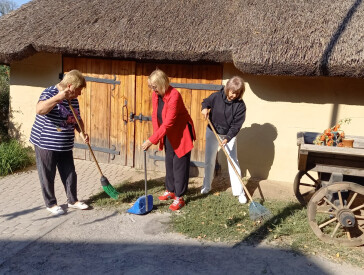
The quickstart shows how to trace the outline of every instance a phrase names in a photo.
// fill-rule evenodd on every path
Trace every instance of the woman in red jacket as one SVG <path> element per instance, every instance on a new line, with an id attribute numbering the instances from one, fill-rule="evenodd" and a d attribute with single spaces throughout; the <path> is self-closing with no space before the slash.
<path id="1" fill-rule="evenodd" d="M 159 200 L 164 200 L 175 199 L 169 208 L 173 211 L 177 210 L 183 207 L 185 203 L 183 196 L 186 192 L 188 187 L 190 160 L 191 152 L 195 138 L 195 132 L 193 122 L 185 106 L 180 93 L 175 89 L 169 85 L 169 78 L 162 70 L 156 69 L 148 78 L 148 87 L 153 91 L 152 98 L 152 103 L 153 109 L 152 113 L 153 135 L 148 138 L 142 145 L 142 149 L 147 150 L 153 144 L 159 144 L 159 150 L 165 150 L 166 179 L 165 182 L 166 190 L 162 196 L 159 196 Z"/>

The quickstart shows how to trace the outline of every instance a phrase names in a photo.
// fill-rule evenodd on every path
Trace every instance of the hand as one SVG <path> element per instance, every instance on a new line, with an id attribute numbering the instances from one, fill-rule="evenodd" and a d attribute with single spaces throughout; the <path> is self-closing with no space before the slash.
<path id="1" fill-rule="evenodd" d="M 143 151 L 145 151 L 149 149 L 149 148 L 152 144 L 149 140 L 148 138 L 142 145 L 141 148 L 142 146 Z"/>
<path id="2" fill-rule="evenodd" d="M 210 109 L 205 108 L 205 109 L 202 110 L 201 113 L 204 117 L 206 120 L 209 113 Z"/>
<path id="3" fill-rule="evenodd" d="M 57 95 L 59 100 L 57 101 L 62 102 L 64 100 L 70 100 L 72 96 L 72 92 L 68 86 L 66 89 L 62 90 L 59 91 L 58 95 Z"/>
<path id="4" fill-rule="evenodd" d="M 221 140 L 223 141 L 221 142 L 224 147 L 228 142 L 227 139 L 223 139 L 225 140 Z"/>
<path id="5" fill-rule="evenodd" d="M 80 134 L 80 136 L 84 141 L 84 143 L 89 144 L 89 138 L 88 134 L 83 134 L 82 132 L 78 133 Z"/>

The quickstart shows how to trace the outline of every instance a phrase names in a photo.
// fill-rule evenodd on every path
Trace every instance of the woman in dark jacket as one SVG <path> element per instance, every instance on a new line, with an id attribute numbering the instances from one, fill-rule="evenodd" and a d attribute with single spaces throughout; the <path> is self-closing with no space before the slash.
<path id="1" fill-rule="evenodd" d="M 244 80 L 238 76 L 234 76 L 227 82 L 226 86 L 219 91 L 212 94 L 202 102 L 202 113 L 206 120 L 207 116 L 209 116 L 209 118 L 233 162 L 237 171 L 241 174 L 237 154 L 236 136 L 240 130 L 245 119 L 246 113 L 246 106 L 242 98 L 245 90 Z M 205 164 L 205 174 L 201 194 L 207 194 L 211 189 L 211 184 L 213 179 L 213 175 L 215 167 L 216 156 L 219 146 L 219 144 L 214 134 L 209 125 L 206 130 Z M 240 203 L 246 203 L 247 201 L 244 191 L 239 179 L 234 170 L 228 161 L 229 172 L 233 195 L 238 197 Z"/>
<path id="2" fill-rule="evenodd" d="M 180 209 L 185 205 L 183 197 L 187 190 L 188 186 L 191 151 L 193 147 L 193 142 L 195 139 L 195 132 L 192 120 L 185 106 L 181 95 L 177 90 L 170 86 L 168 76 L 162 71 L 157 69 L 148 77 L 148 86 L 153 91 L 152 100 L 153 110 L 152 114 L 153 134 L 142 145 L 142 149 L 147 150 L 153 144 L 159 144 L 159 150 L 165 149 L 166 181 L 166 190 L 162 196 L 159 196 L 159 200 L 164 200 L 175 199 L 169 208 L 173 211 Z"/>

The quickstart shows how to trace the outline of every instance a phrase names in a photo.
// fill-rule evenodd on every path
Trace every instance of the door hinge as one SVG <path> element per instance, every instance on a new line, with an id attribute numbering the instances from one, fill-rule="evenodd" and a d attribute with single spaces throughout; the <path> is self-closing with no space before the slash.
<path id="1" fill-rule="evenodd" d="M 144 116 L 140 113 L 137 117 L 137 115 L 135 115 L 132 111 L 129 116 L 129 120 L 131 121 L 140 120 L 141 122 L 144 121 L 150 121 L 152 120 L 150 116 Z"/>

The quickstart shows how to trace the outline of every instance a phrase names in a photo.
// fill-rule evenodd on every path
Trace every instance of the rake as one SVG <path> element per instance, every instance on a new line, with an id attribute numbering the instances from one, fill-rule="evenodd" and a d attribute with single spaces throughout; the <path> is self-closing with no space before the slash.
<path id="1" fill-rule="evenodd" d="M 254 221 L 259 220 L 263 220 L 268 219 L 271 215 L 270 211 L 263 206 L 259 203 L 253 201 L 252 197 L 244 183 L 234 164 L 224 146 L 221 141 L 221 140 L 216 131 L 209 118 L 207 116 L 207 120 L 209 125 L 218 141 L 220 146 L 225 154 L 229 162 L 237 176 L 244 190 L 251 202 L 249 206 L 249 213 L 250 219 Z"/>
<path id="2" fill-rule="evenodd" d="M 108 179 L 104 176 L 98 163 L 91 147 L 89 143 L 87 143 L 89 150 L 95 162 L 99 172 L 101 175 L 101 179 L 100 179 L 103 189 L 110 197 L 114 199 L 118 199 L 119 195 L 119 194 L 113 186 L 109 183 Z M 72 105 L 71 104 L 70 100 L 67 100 L 70 108 L 76 121 L 81 132 L 84 137 L 85 134 L 83 128 L 82 129 L 81 125 Z"/>

